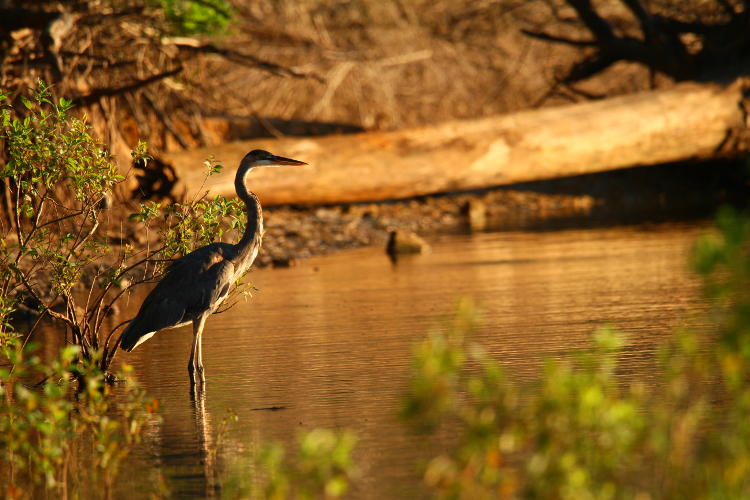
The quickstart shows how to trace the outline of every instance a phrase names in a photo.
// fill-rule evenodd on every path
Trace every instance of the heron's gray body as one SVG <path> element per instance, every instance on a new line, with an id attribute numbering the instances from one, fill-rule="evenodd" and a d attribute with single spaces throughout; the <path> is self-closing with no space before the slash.
<path id="1" fill-rule="evenodd" d="M 137 315 L 131 322 L 123 334 L 121 345 L 125 350 L 130 351 L 148 339 L 160 330 L 182 326 L 192 322 L 204 315 L 214 313 L 228 295 L 231 285 L 239 279 L 243 271 L 249 266 L 240 260 L 240 255 L 233 244 L 216 242 L 196 250 L 175 261 L 169 268 L 165 276 L 145 299 Z M 251 255 L 253 260 L 261 244 L 260 236 Z"/>
<path id="2" fill-rule="evenodd" d="M 262 244 L 263 226 L 262 209 L 257 197 L 246 189 L 246 176 L 253 167 L 270 165 L 300 165 L 305 163 L 276 156 L 257 150 L 247 154 L 241 163 L 235 179 L 235 187 L 239 198 L 245 202 L 247 215 L 247 226 L 242 238 L 237 244 L 216 242 L 200 248 L 173 262 L 161 280 L 145 299 L 138 313 L 121 335 L 120 346 L 127 351 L 131 351 L 159 331 L 185 325 L 192 322 L 194 326 L 194 338 L 189 367 L 192 380 L 196 368 L 203 379 L 201 344 L 201 335 L 206 318 L 215 312 L 228 295 L 231 287 L 253 263 Z"/>

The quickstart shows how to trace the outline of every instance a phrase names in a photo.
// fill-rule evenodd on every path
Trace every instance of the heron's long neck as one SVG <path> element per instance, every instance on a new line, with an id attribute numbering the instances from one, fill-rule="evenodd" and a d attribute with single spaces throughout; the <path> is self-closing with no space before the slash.
<path id="1" fill-rule="evenodd" d="M 247 189 L 245 179 L 250 169 L 242 169 L 238 174 L 235 180 L 235 188 L 238 196 L 246 205 L 247 224 L 244 234 L 236 246 L 238 253 L 237 260 L 241 262 L 254 259 L 257 249 L 260 247 L 263 233 L 263 224 L 262 209 L 259 201 L 256 195 Z M 253 262 L 247 262 L 247 266 Z"/>

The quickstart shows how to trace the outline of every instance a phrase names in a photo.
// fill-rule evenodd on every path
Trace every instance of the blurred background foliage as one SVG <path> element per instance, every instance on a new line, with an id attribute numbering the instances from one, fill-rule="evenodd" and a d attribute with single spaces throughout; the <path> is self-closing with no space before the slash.
<path id="1" fill-rule="evenodd" d="M 225 33 L 233 17 L 233 9 L 230 3 L 226 0 L 152 0 L 153 4 L 162 8 L 165 18 L 171 25 L 173 34 L 188 36 L 193 35 L 217 35 Z"/>

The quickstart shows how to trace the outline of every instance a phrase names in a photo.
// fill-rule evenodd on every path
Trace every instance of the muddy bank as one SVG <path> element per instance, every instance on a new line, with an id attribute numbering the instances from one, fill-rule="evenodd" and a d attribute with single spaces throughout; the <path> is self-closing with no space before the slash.
<path id="1" fill-rule="evenodd" d="M 286 267 L 301 259 L 342 249 L 376 245 L 384 247 L 391 230 L 405 230 L 429 237 L 443 233 L 528 228 L 546 229 L 587 225 L 611 225 L 692 218 L 709 218 L 722 203 L 744 206 L 750 198 L 747 169 L 743 161 L 714 162 L 690 164 L 675 164 L 640 168 L 540 182 L 528 183 L 477 192 L 423 197 L 409 200 L 316 207 L 272 207 L 265 210 L 266 236 L 256 266 Z"/>

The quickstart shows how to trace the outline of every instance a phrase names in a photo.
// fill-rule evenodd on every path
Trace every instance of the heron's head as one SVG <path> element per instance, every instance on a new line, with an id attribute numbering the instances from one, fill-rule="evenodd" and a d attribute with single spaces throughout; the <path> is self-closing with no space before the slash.
<path id="1" fill-rule="evenodd" d="M 248 169 L 258 167 L 272 167 L 286 165 L 306 165 L 308 163 L 275 155 L 263 150 L 253 150 L 246 154 L 239 166 Z"/>

